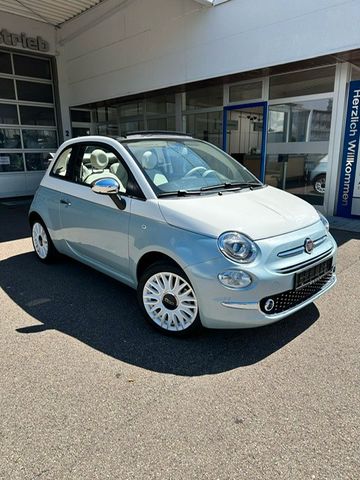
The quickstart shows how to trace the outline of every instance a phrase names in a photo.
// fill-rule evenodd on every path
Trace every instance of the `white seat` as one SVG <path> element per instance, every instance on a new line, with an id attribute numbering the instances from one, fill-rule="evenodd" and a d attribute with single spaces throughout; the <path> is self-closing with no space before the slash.
<path id="1" fill-rule="evenodd" d="M 150 150 L 143 153 L 141 160 L 142 167 L 143 167 L 147 174 L 156 186 L 162 185 L 163 184 L 168 183 L 168 179 L 166 177 L 161 171 L 161 170 L 157 168 L 158 164 L 158 160 L 156 154 Z"/>
<path id="2" fill-rule="evenodd" d="M 112 172 L 108 168 L 109 160 L 107 155 L 104 151 L 100 149 L 96 149 L 91 153 L 90 160 L 91 166 L 91 170 L 83 164 L 82 171 L 82 178 L 85 183 L 91 185 L 97 180 L 104 178 L 112 178 L 118 181 L 120 188 L 121 193 L 126 191 L 126 190 L 122 182 L 117 175 Z"/>
<path id="3" fill-rule="evenodd" d="M 121 185 L 126 187 L 128 183 L 128 173 L 123 165 L 119 162 L 112 164 L 109 169 L 111 173 L 115 175 L 120 182 Z M 125 191 L 125 190 L 126 189 L 122 190 Z"/>

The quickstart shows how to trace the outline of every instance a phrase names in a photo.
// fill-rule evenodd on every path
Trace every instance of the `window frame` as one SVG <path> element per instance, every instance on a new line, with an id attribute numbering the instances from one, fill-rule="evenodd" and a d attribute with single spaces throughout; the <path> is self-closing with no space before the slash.
<path id="1" fill-rule="evenodd" d="M 70 182 L 72 181 L 73 171 L 72 165 L 74 152 L 75 152 L 75 145 L 71 144 L 63 148 L 56 157 L 56 158 L 51 169 L 49 173 L 49 176 L 62 180 Z M 70 169 L 69 174 L 70 175 L 62 176 L 55 173 L 55 168 L 60 158 L 67 149 L 71 149 L 71 152 L 70 157 L 68 163 L 68 168 Z"/>
<path id="2" fill-rule="evenodd" d="M 115 155 L 121 162 L 128 174 L 128 184 L 126 192 L 121 192 L 121 197 L 135 198 L 141 200 L 147 200 L 139 184 L 135 178 L 131 170 L 120 153 L 110 145 L 102 142 L 82 141 L 67 146 L 60 152 L 50 172 L 50 176 L 73 183 L 80 186 L 86 187 L 91 189 L 91 185 L 86 183 L 77 181 L 75 177 L 76 166 L 82 161 L 85 149 L 90 146 L 93 146 L 105 149 Z M 53 171 L 56 165 L 58 159 L 67 148 L 72 148 L 72 152 L 69 161 L 68 165 L 70 168 L 69 176 L 64 177 L 57 175 Z"/>

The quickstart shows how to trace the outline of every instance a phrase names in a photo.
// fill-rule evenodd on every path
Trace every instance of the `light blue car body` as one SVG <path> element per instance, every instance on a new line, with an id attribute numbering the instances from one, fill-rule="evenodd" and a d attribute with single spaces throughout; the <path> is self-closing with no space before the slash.
<path id="1" fill-rule="evenodd" d="M 325 229 L 320 219 L 311 220 L 308 226 L 278 236 L 274 235 L 256 241 L 260 254 L 253 264 L 241 265 L 225 257 L 219 250 L 216 235 L 204 233 L 203 228 L 192 232 L 185 223 L 183 228 L 169 222 L 165 217 L 161 198 L 145 193 L 146 199 L 133 198 L 124 196 L 126 203 L 126 210 L 119 210 L 107 196 L 94 194 L 90 188 L 48 176 L 57 156 L 55 156 L 33 200 L 30 210 L 30 217 L 39 216 L 45 224 L 56 249 L 60 252 L 84 263 L 124 283 L 133 288 L 137 287 L 143 267 L 162 256 L 166 256 L 178 264 L 188 277 L 194 289 L 198 301 L 201 323 L 207 328 L 238 328 L 257 327 L 275 322 L 302 308 L 331 288 L 336 282 L 335 273 L 320 292 L 300 304 L 281 313 L 268 315 L 260 309 L 260 299 L 293 289 L 295 273 L 304 270 L 309 266 L 332 258 L 335 266 L 336 244 L 332 236 Z M 237 290 L 228 288 L 219 282 L 218 274 L 229 269 L 246 270 L 254 280 L 249 287 Z M 315 239 L 315 249 L 311 257 L 302 249 L 290 256 L 280 257 L 278 253 L 299 249 L 305 238 Z M 97 141 L 110 142 L 129 164 L 131 160 L 118 141 L 95 136 Z M 143 185 L 146 180 L 139 169 L 135 165 L 129 165 L 139 183 Z M 233 193 L 234 201 L 242 201 Z"/>

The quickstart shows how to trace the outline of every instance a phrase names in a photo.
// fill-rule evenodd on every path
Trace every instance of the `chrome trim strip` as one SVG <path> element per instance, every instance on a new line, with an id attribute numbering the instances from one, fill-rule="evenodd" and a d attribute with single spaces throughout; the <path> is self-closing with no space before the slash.
<path id="1" fill-rule="evenodd" d="M 329 255 L 333 252 L 333 247 L 332 247 L 317 257 L 307 261 L 287 267 L 285 267 L 281 269 L 277 269 L 276 272 L 283 274 L 292 273 L 300 271 L 305 268 L 310 267 L 308 266 L 313 266 L 325 259 Z"/>
<path id="2" fill-rule="evenodd" d="M 221 305 L 226 307 L 235 309 L 252 310 L 259 310 L 259 303 L 257 302 L 245 302 L 241 303 L 237 302 L 221 302 Z"/>
<path id="3" fill-rule="evenodd" d="M 305 251 L 304 246 L 305 245 L 300 245 L 302 246 L 295 247 L 291 249 L 281 252 L 277 254 L 278 257 L 285 258 L 297 255 L 302 253 Z M 315 240 L 314 241 L 314 248 L 318 247 L 319 246 L 326 240 L 327 236 L 328 235 L 325 235 Z"/>

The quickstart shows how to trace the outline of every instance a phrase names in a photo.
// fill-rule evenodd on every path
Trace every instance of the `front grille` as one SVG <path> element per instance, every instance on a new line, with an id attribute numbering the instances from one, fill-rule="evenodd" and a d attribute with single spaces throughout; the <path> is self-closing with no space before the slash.
<path id="1" fill-rule="evenodd" d="M 280 257 L 290 257 L 296 255 L 301 254 L 305 252 L 305 248 L 304 243 L 296 247 L 278 253 L 277 256 Z M 315 240 L 314 241 L 314 249 L 315 249 L 324 243 L 328 237 L 327 235 L 323 235 L 323 236 Z"/>
<path id="2" fill-rule="evenodd" d="M 282 293 L 269 297 L 264 298 L 260 302 L 261 311 L 267 315 L 279 314 L 296 306 L 307 300 L 318 293 L 331 279 L 333 275 L 332 271 L 329 272 L 319 279 L 301 288 L 286 291 Z M 265 311 L 265 305 L 266 301 L 272 299 L 274 303 L 274 305 L 271 311 Z"/>
<path id="3" fill-rule="evenodd" d="M 323 259 L 331 253 L 332 249 L 333 248 L 330 248 L 315 258 L 310 259 L 296 264 L 291 266 L 278 269 L 277 270 L 278 273 L 285 274 L 292 273 L 297 271 L 302 268 L 304 268 L 310 266 Z"/>

